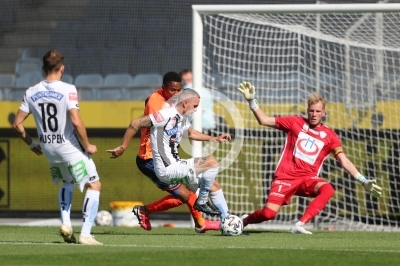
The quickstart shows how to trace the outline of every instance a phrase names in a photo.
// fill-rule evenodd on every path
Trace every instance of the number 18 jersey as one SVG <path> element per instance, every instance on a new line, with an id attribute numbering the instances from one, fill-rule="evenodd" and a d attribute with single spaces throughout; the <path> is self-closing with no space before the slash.
<path id="1" fill-rule="evenodd" d="M 41 147 L 45 155 L 50 163 L 57 163 L 70 161 L 83 153 L 84 149 L 80 144 L 74 130 L 72 123 L 68 114 L 68 111 L 75 108 L 79 110 L 77 90 L 75 86 L 59 81 L 42 81 L 36 85 L 27 89 L 19 109 L 27 113 L 33 114 Z"/>

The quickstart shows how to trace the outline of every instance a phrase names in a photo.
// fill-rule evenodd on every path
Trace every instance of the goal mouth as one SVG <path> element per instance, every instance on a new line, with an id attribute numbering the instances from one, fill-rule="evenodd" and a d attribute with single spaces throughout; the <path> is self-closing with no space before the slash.
<path id="1" fill-rule="evenodd" d="M 339 134 L 347 156 L 368 177 L 375 178 L 387 193 L 377 200 L 371 197 L 348 176 L 332 158 L 328 158 L 319 175 L 328 179 L 337 191 L 331 201 L 315 220 L 315 225 L 324 229 L 365 230 L 381 229 L 396 230 L 400 221 L 399 201 L 395 193 L 400 193 L 396 178 L 400 170 L 400 165 L 387 166 L 394 161 L 393 150 L 399 137 L 400 87 L 400 4 L 385 4 L 345 5 L 326 4 L 320 5 L 267 5 L 193 6 L 193 74 L 203 78 L 195 80 L 195 87 L 206 87 L 227 97 L 236 107 L 243 121 L 243 145 L 236 158 L 218 177 L 232 213 L 245 214 L 264 207 L 268 192 L 286 135 L 259 125 L 237 88 L 239 83 L 245 80 L 251 82 L 256 87 L 256 96 L 260 107 L 268 116 L 301 115 L 306 113 L 308 93 L 319 92 L 327 102 L 327 115 L 324 122 Z M 290 205 L 282 208 L 277 218 L 265 225 L 270 226 L 274 223 L 283 224 L 294 221 L 299 218 L 310 200 L 294 197 Z M 214 112 L 219 118 L 215 133 L 237 129 L 234 124 L 239 116 L 229 114 L 229 110 L 221 106 L 217 96 Z M 230 152 L 221 146 L 213 152 L 215 156 L 225 155 Z"/>

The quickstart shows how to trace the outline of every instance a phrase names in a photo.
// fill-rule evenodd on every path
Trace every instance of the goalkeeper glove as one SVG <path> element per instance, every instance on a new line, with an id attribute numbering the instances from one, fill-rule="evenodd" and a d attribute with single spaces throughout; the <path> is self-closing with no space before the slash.
<path id="1" fill-rule="evenodd" d="M 249 82 L 244 81 L 239 84 L 238 90 L 243 94 L 245 98 L 249 103 L 251 110 L 255 111 L 259 108 L 257 102 L 255 98 L 255 87 Z"/>
<path id="2" fill-rule="evenodd" d="M 368 191 L 372 196 L 377 197 L 381 196 L 382 192 L 382 188 L 380 186 L 376 185 L 376 180 L 373 179 L 373 180 L 365 178 L 364 176 L 359 173 L 356 176 L 357 179 L 366 191 Z"/>

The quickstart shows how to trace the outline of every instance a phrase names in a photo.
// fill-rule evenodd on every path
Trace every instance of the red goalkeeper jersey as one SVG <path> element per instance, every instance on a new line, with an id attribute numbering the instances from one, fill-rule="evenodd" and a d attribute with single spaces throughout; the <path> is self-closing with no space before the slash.
<path id="1" fill-rule="evenodd" d="M 275 175 L 277 178 L 282 177 L 295 179 L 299 177 L 306 177 L 318 176 L 324 161 L 329 155 L 331 153 L 335 156 L 343 151 L 341 142 L 337 134 L 331 129 L 323 124 L 312 129 L 305 118 L 300 116 L 286 116 L 284 117 L 276 117 L 276 128 L 287 133 L 287 137 L 282 152 L 281 157 L 278 163 Z"/>

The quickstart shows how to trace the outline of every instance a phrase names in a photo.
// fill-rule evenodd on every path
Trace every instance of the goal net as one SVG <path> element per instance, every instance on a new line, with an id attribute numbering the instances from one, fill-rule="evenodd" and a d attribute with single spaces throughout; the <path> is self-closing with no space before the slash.
<path id="1" fill-rule="evenodd" d="M 215 99 L 214 111 L 218 118 L 214 134 L 219 134 L 229 130 L 236 139 L 241 139 L 240 149 L 231 147 L 239 144 L 224 144 L 213 150 L 213 155 L 220 159 L 227 157 L 232 158 L 219 174 L 218 179 L 224 191 L 231 213 L 239 215 L 263 208 L 286 135 L 280 131 L 259 126 L 243 97 L 237 90 L 238 84 L 244 80 L 252 82 L 256 88 L 256 95 L 261 109 L 269 116 L 306 114 L 307 95 L 311 92 L 320 92 L 328 102 L 325 123 L 339 134 L 346 154 L 361 172 L 369 178 L 375 178 L 384 191 L 382 198 L 374 199 L 341 168 L 334 158 L 327 159 L 319 176 L 329 180 L 337 192 L 326 207 L 310 224 L 318 228 L 345 230 L 397 230 L 400 222 L 399 128 L 400 124 L 400 27 L 400 5 L 395 4 L 339 5 L 323 5 L 298 5 L 194 6 L 193 63 L 195 87 L 210 87 Z M 276 218 L 258 225 L 265 227 L 291 225 L 300 218 L 310 200 L 294 196 L 289 206 L 282 207 Z M 202 150 L 203 154 L 209 153 L 209 145 Z M 242 120 L 241 129 L 237 120 Z"/>

